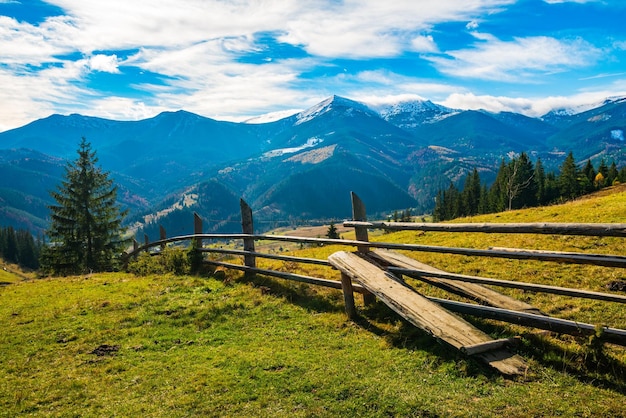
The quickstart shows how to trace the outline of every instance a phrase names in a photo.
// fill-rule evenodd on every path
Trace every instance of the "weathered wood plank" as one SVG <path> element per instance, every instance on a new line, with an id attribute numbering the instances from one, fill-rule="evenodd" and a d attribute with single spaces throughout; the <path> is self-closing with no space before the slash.
<path id="1" fill-rule="evenodd" d="M 570 335 L 596 335 L 600 330 L 599 340 L 605 342 L 626 346 L 626 330 L 607 327 L 604 326 L 600 328 L 596 325 L 579 322 L 546 316 L 492 307 L 471 304 L 443 299 L 429 297 L 429 299 L 454 312 L 516 324 Z"/>
<path id="2" fill-rule="evenodd" d="M 537 314 L 541 314 L 540 310 L 533 306 L 502 294 L 479 284 L 463 282 L 440 278 L 432 278 L 422 277 L 423 280 L 433 285 L 462 296 L 483 302 L 491 306 L 512 310 Z M 406 269 L 415 269 L 435 273 L 447 273 L 444 271 L 440 270 L 399 253 L 385 250 L 377 250 L 370 253 L 370 256 L 383 263 Z"/>
<path id="3" fill-rule="evenodd" d="M 395 273 L 408 275 L 415 278 L 422 279 L 429 277 L 455 281 L 460 281 L 468 283 L 485 284 L 511 288 L 515 288 L 530 291 L 554 294 L 620 303 L 626 303 L 626 296 L 593 291 L 560 287 L 556 286 L 496 279 L 474 276 L 431 271 L 427 270 L 389 267 L 389 270 Z"/>
<path id="4" fill-rule="evenodd" d="M 354 221 L 347 221 L 342 224 L 348 227 L 363 227 L 394 230 L 412 230 L 442 232 L 465 232 L 488 233 L 545 234 L 591 236 L 622 237 L 626 237 L 626 224 L 622 223 L 419 223 L 397 222 L 356 222 Z"/>
<path id="5" fill-rule="evenodd" d="M 429 300 L 414 290 L 386 276 L 386 272 L 369 261 L 353 253 L 341 251 L 329 256 L 329 262 L 345 275 L 359 283 L 405 319 L 439 339 L 460 350 L 467 346 L 472 346 L 493 341 L 491 337 L 461 318 Z M 518 356 L 502 350 L 495 351 L 476 354 L 476 356 L 504 374 L 515 375 L 523 373 L 527 367 L 523 359 Z"/>

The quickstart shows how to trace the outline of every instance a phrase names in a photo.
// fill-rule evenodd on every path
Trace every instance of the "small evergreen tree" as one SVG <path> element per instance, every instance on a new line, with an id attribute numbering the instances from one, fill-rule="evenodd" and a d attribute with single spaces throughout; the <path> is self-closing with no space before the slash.
<path id="1" fill-rule="evenodd" d="M 613 160 L 609 168 L 606 183 L 607 186 L 612 186 L 616 180 L 619 181 L 619 172 L 615 163 Z"/>
<path id="2" fill-rule="evenodd" d="M 595 169 L 590 159 L 588 159 L 586 164 L 582 171 L 583 177 L 584 193 L 590 193 L 594 188 L 596 173 Z"/>
<path id="3" fill-rule="evenodd" d="M 540 158 L 538 158 L 535 167 L 535 173 L 534 177 L 536 190 L 536 201 L 538 205 L 543 205 L 547 203 L 546 198 L 546 174 L 544 169 L 543 164 Z"/>
<path id="4" fill-rule="evenodd" d="M 579 195 L 578 172 L 572 152 L 569 152 L 560 169 L 560 173 L 558 178 L 558 182 L 560 193 L 560 197 L 566 199 L 571 199 L 576 197 Z"/>
<path id="5" fill-rule="evenodd" d="M 334 223 L 332 222 L 331 222 L 328 228 L 326 236 L 330 239 L 339 239 L 340 237 L 337 229 Z"/>
<path id="6" fill-rule="evenodd" d="M 98 160 L 95 152 L 83 137 L 77 151 L 78 157 L 75 161 L 67 164 L 64 179 L 56 191 L 52 191 L 51 195 L 58 204 L 49 207 L 51 211 L 51 225 L 47 233 L 49 243 L 42 251 L 41 263 L 44 271 L 53 274 L 73 274 L 88 271 L 104 271 L 114 269 L 123 244 L 122 237 L 123 231 L 122 222 L 126 212 L 121 211 L 116 201 L 117 190 L 107 172 L 103 172 L 96 164 Z"/>

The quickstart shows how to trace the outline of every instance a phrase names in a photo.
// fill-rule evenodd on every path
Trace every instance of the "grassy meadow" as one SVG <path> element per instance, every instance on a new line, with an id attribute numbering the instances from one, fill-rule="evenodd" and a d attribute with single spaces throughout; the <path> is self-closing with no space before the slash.
<path id="1" fill-rule="evenodd" d="M 347 416 L 457 417 L 626 416 L 626 348 L 609 345 L 598 347 L 592 339 L 540 333 L 535 330 L 485 320 L 467 319 L 496 338 L 519 335 L 523 338 L 517 351 L 530 365 L 527 375 L 510 380 L 436 341 L 404 321 L 379 302 L 369 307 L 357 306 L 362 317 L 353 323 L 345 318 L 341 292 L 262 276 L 250 279 L 235 271 L 216 277 L 165 274 L 144 276 L 121 273 L 42 279 L 24 278 L 1 270 L 0 283 L 0 417 L 31 416 L 140 416 L 144 417 L 231 416 L 306 417 Z M 621 269 L 420 253 L 412 253 L 422 261 L 451 272 L 604 291 L 608 282 L 626 279 Z M 414 232 L 371 233 L 371 240 L 480 248 L 497 246 L 626 255 L 625 239 L 486 234 Z M 458 221 L 495 222 L 624 222 L 626 218 L 626 190 L 614 189 L 610 193 L 550 207 L 482 216 Z M 503 289 L 553 316 L 626 329 L 626 310 L 623 305 Z M 338 280 L 338 273 L 326 267 L 258 259 L 259 266 Z M 325 246 L 289 250 L 282 253 L 322 258 L 345 246 Z M 426 294 L 443 296 L 442 292 L 416 282 L 410 283 Z"/>

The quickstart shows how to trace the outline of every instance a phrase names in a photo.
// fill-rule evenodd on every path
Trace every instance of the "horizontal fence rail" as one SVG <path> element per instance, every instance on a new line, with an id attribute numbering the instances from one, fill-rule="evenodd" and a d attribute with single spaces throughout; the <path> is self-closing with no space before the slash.
<path id="1" fill-rule="evenodd" d="M 171 243 L 196 239 L 214 239 L 223 240 L 248 239 L 256 241 L 262 240 L 290 242 L 307 244 L 338 245 L 351 246 L 359 248 L 376 248 L 422 252 L 442 253 L 467 256 L 477 256 L 525 260 L 550 261 L 554 262 L 578 264 L 587 264 L 610 267 L 626 268 L 626 257 L 622 256 L 584 253 L 525 250 L 513 250 L 500 248 L 496 249 L 480 249 L 411 244 L 405 244 L 338 239 L 331 239 L 289 236 L 245 234 L 193 234 L 160 240 L 139 247 L 126 255 L 130 256 L 153 247 L 159 247 Z"/>
<path id="2" fill-rule="evenodd" d="M 408 230 L 443 232 L 465 232 L 488 233 L 529 234 L 574 235 L 581 236 L 612 237 L 626 237 L 626 224 L 622 223 L 613 224 L 589 223 L 421 223 L 399 222 L 376 222 L 354 221 L 346 221 L 342 224 L 347 227 L 361 227 L 399 231 Z"/>
<path id="3" fill-rule="evenodd" d="M 531 291 L 569 296 L 621 303 L 626 303 L 626 296 L 606 293 L 589 291 L 546 285 L 495 279 L 489 278 L 449 273 L 442 273 L 423 270 L 417 270 L 393 267 L 389 267 L 388 270 L 394 273 L 408 276 L 419 279 L 425 277 L 430 277 L 461 281 L 469 283 L 485 284 Z"/>

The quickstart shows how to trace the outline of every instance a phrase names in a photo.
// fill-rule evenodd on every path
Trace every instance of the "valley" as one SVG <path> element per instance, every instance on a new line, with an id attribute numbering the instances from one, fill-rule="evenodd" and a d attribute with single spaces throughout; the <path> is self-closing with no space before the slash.
<path id="1" fill-rule="evenodd" d="M 110 172 L 119 189 L 120 203 L 131 211 L 127 221 L 138 233 L 153 236 L 158 227 L 156 221 L 175 234 L 189 232 L 180 220 L 195 211 L 207 220 L 207 232 L 232 232 L 238 229 L 236 218 L 241 197 L 254 208 L 258 231 L 306 222 L 319 224 L 350 218 L 348 194 L 353 190 L 369 203 L 368 212 L 381 218 L 396 210 L 413 209 L 413 213 L 428 213 L 433 210 L 436 193 L 453 183 L 457 184 L 476 167 L 484 182 L 492 182 L 501 162 L 524 151 L 534 160 L 540 158 L 547 171 L 557 170 L 566 154 L 572 150 L 579 166 L 590 159 L 597 165 L 601 159 L 622 166 L 626 163 L 623 134 L 626 129 L 626 100 L 619 98 L 609 99 L 582 113 L 557 110 L 538 118 L 505 112 L 496 114 L 483 111 L 463 111 L 447 108 L 428 101 L 403 103 L 376 109 L 343 97 L 332 96 L 317 105 L 300 113 L 274 121 L 255 123 L 222 122 L 183 111 L 162 113 L 153 118 L 137 121 L 115 121 L 73 114 L 68 116 L 55 115 L 0 134 L 0 223 L 41 233 L 47 226 L 47 205 L 51 203 L 49 192 L 59 183 L 67 160 L 74 159 L 76 144 L 85 136 L 96 151 L 103 169 Z"/>

